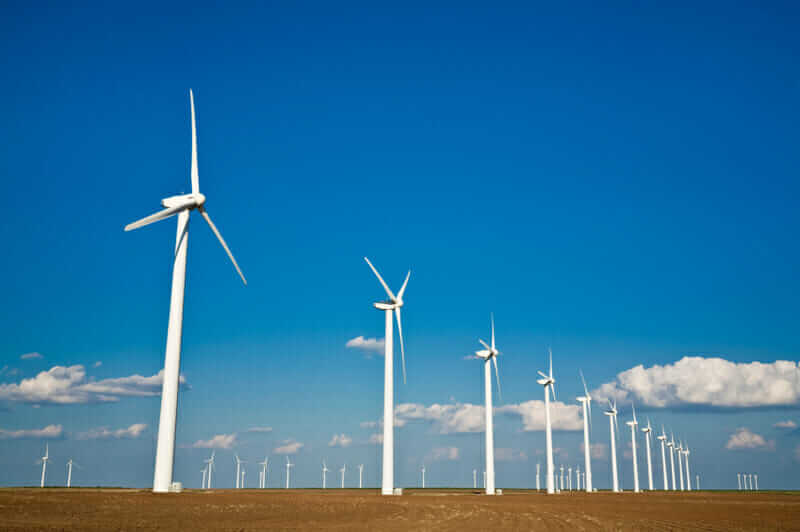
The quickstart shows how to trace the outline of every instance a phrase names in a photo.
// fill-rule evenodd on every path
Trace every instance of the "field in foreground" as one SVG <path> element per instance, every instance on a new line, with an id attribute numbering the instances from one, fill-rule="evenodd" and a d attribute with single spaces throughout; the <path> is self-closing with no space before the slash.
<path id="1" fill-rule="evenodd" d="M 577 493 L 548 496 L 529 491 L 508 490 L 504 496 L 486 497 L 469 490 L 407 490 L 403 497 L 381 497 L 376 490 L 233 490 L 189 491 L 179 494 L 155 495 L 146 490 L 100 489 L 0 489 L 0 530 L 259 530 L 265 529 L 282 530 L 319 529 L 396 531 L 421 530 L 449 531 L 487 530 L 800 530 L 800 495 L 792 493 L 761 493 L 714 492 L 623 494 L 599 493 L 590 495 Z"/>

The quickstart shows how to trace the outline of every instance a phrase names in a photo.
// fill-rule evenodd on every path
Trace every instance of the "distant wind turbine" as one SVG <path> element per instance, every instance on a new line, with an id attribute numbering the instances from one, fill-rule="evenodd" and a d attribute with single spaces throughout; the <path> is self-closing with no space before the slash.
<path id="1" fill-rule="evenodd" d="M 363 487 L 363 470 L 364 466 L 363 464 L 359 464 L 358 468 L 359 470 L 359 489 L 362 489 Z"/>
<path id="2" fill-rule="evenodd" d="M 424 490 L 425 486 L 425 467 L 423 463 L 421 470 L 422 478 L 422 487 Z"/>
<path id="3" fill-rule="evenodd" d="M 204 461 L 207 465 L 208 472 L 207 475 L 207 484 L 203 487 L 206 488 L 211 489 L 212 483 L 212 474 L 215 467 L 215 450 L 212 450 L 212 453 L 209 459 L 207 459 Z"/>
<path id="4" fill-rule="evenodd" d="M 207 472 L 208 472 L 208 466 L 205 466 L 201 471 L 202 474 L 201 489 L 205 489 Z"/>
<path id="5" fill-rule="evenodd" d="M 536 490 L 539 491 L 540 489 L 540 463 L 536 463 Z"/>
<path id="6" fill-rule="evenodd" d="M 162 199 L 162 205 L 165 209 L 125 226 L 125 231 L 133 230 L 178 214 L 176 242 L 173 263 L 173 273 L 165 361 L 163 377 L 158 435 L 154 474 L 153 491 L 158 493 L 167 492 L 172 484 L 179 380 L 182 325 L 189 221 L 191 211 L 196 209 L 206 221 L 225 250 L 242 280 L 246 285 L 246 280 L 227 245 L 205 209 L 206 198 L 199 190 L 196 131 L 193 94 L 190 89 L 190 99 L 192 130 L 191 193 Z"/>
<path id="7" fill-rule="evenodd" d="M 397 319 L 398 333 L 400 340 L 403 375 L 404 383 L 406 379 L 401 313 L 401 309 L 404 303 L 403 297 L 411 272 L 409 271 L 402 286 L 396 296 L 390 289 L 368 258 L 363 257 L 370 267 L 389 297 L 389 301 L 373 303 L 376 308 L 385 312 L 385 330 L 384 345 L 385 350 L 384 363 L 384 411 L 382 471 L 382 484 L 381 491 L 382 495 L 394 495 L 394 398 L 393 387 L 394 383 L 393 370 L 393 312 Z"/>
<path id="8" fill-rule="evenodd" d="M 67 488 L 71 488 L 71 481 L 73 465 L 76 467 L 80 468 L 80 466 L 71 459 L 67 462 L 68 473 L 67 474 Z"/>
<path id="9" fill-rule="evenodd" d="M 241 460 L 238 456 L 239 455 L 235 454 L 234 458 L 236 465 L 236 488 L 239 489 L 241 488 L 241 464 L 246 463 L 246 462 Z"/>
<path id="10" fill-rule="evenodd" d="M 615 399 L 613 404 L 609 400 L 609 410 L 603 412 L 605 415 L 609 416 L 610 428 L 610 436 L 612 465 L 612 470 L 613 492 L 620 492 L 619 487 L 617 463 L 616 442 L 615 433 L 618 429 L 616 399 Z"/>
<path id="11" fill-rule="evenodd" d="M 576 399 L 582 404 L 583 416 L 584 446 L 584 454 L 586 478 L 587 479 L 585 489 L 588 493 L 592 492 L 591 457 L 590 438 L 591 416 L 591 397 L 588 391 L 582 370 L 579 370 L 584 390 L 584 395 Z"/>
<path id="12" fill-rule="evenodd" d="M 666 443 L 667 447 L 669 447 L 670 451 L 670 462 L 672 491 L 676 491 L 676 481 L 674 461 L 674 451 L 675 449 L 674 434 L 671 435 L 671 440 Z"/>
<path id="13" fill-rule="evenodd" d="M 546 479 L 547 493 L 551 494 L 555 493 L 555 475 L 553 459 L 552 438 L 552 429 L 550 411 L 550 394 L 552 394 L 554 402 L 556 398 L 554 388 L 555 379 L 553 378 L 552 355 L 552 351 L 549 349 L 549 374 L 546 375 L 540 371 L 537 373 L 542 377 L 536 382 L 544 387 L 545 410 L 546 448 Z"/>
<path id="14" fill-rule="evenodd" d="M 267 486 L 267 472 L 269 460 L 267 456 L 265 456 L 265 460 L 257 464 L 262 466 L 261 477 L 261 483 L 260 488 L 265 489 Z"/>
<path id="15" fill-rule="evenodd" d="M 684 455 L 684 463 L 686 470 L 686 486 L 688 492 L 692 490 L 690 479 L 691 477 L 690 473 L 689 460 L 690 451 L 687 443 L 683 451 Z"/>
<path id="16" fill-rule="evenodd" d="M 294 466 L 290 461 L 289 457 L 287 455 L 286 460 L 286 489 L 288 490 L 290 486 L 290 468 Z"/>
<path id="17" fill-rule="evenodd" d="M 636 442 L 636 437 L 638 422 L 635 415 L 635 407 L 632 402 L 633 420 L 625 423 L 631 427 L 631 442 L 634 484 L 634 493 L 639 493 L 640 491 L 638 471 L 638 466 Z"/>
<path id="18" fill-rule="evenodd" d="M 676 451 L 678 461 L 679 481 L 680 490 L 683 491 L 685 490 L 684 485 L 684 480 L 682 460 L 683 453 L 682 442 L 679 441 Z"/>
<path id="19" fill-rule="evenodd" d="M 497 381 L 498 391 L 500 395 L 500 383 L 497 362 L 497 357 L 500 353 L 495 344 L 495 334 L 493 316 L 491 314 L 491 345 L 489 345 L 481 339 L 478 341 L 483 345 L 484 349 L 475 352 L 478 358 L 483 360 L 484 366 L 485 412 L 485 451 L 487 480 L 485 494 L 490 495 L 495 495 L 494 441 L 493 436 L 493 411 L 492 392 L 491 365 L 493 362 Z"/>
<path id="20" fill-rule="evenodd" d="M 473 469 L 473 489 L 477 489 L 477 470 L 475 469 Z"/>
<path id="21" fill-rule="evenodd" d="M 324 460 L 323 459 L 322 466 L 322 489 L 326 489 L 326 475 L 329 470 L 326 465 L 326 461 Z"/>
<path id="22" fill-rule="evenodd" d="M 345 463 L 341 469 L 340 468 L 341 478 L 341 488 L 344 488 L 344 484 L 346 469 L 346 465 Z"/>
<path id="23" fill-rule="evenodd" d="M 662 466 L 664 492 L 665 491 L 669 490 L 668 476 L 666 464 L 665 444 L 666 444 L 667 437 L 665 433 L 664 427 L 662 424 L 662 434 L 657 437 L 661 444 Z"/>
<path id="24" fill-rule="evenodd" d="M 654 491 L 653 478 L 652 468 L 651 453 L 651 447 L 652 429 L 649 418 L 646 426 L 641 429 L 645 434 L 646 456 L 647 460 L 648 474 L 648 491 Z"/>
<path id="25" fill-rule="evenodd" d="M 43 488 L 45 484 L 46 473 L 46 469 L 48 461 L 50 460 L 49 455 L 49 444 L 46 444 L 46 451 L 45 455 L 41 459 L 42 465 L 42 469 L 40 487 Z"/>

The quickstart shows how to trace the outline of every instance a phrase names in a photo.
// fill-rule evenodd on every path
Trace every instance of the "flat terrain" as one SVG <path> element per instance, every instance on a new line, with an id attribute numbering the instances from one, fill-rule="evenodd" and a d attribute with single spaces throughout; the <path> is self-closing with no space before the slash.
<path id="1" fill-rule="evenodd" d="M 598 493 L 590 495 L 577 493 L 548 496 L 531 491 L 509 490 L 504 496 L 490 497 L 479 495 L 470 490 L 409 490 L 401 497 L 380 497 L 377 490 L 238 490 L 187 491 L 180 494 L 155 495 L 146 490 L 100 489 L 10 489 L 0 489 L 0 530 L 287 530 L 316 529 L 388 531 L 431 530 L 442 531 L 493 530 L 800 530 L 800 495 L 793 493 L 769 493 L 705 492 L 625 494 Z"/>

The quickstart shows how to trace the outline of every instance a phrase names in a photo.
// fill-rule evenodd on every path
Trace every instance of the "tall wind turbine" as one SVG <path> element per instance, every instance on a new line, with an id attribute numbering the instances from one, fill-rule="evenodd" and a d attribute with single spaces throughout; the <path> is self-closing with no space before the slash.
<path id="1" fill-rule="evenodd" d="M 49 456 L 49 444 L 46 444 L 46 451 L 45 455 L 41 458 L 42 466 L 42 471 L 41 478 L 40 487 L 43 488 L 45 483 L 46 471 L 47 464 L 50 459 Z"/>
<path id="2" fill-rule="evenodd" d="M 536 490 L 539 491 L 540 489 L 540 463 L 537 462 L 536 467 Z"/>
<path id="3" fill-rule="evenodd" d="M 326 461 L 324 460 L 323 459 L 322 466 L 322 488 L 326 490 L 326 475 L 329 470 L 326 465 Z"/>
<path id="4" fill-rule="evenodd" d="M 201 489 L 205 489 L 206 483 L 206 478 L 208 470 L 208 466 L 205 466 L 201 471 L 202 474 Z"/>
<path id="5" fill-rule="evenodd" d="M 172 484 L 180 363 L 182 326 L 189 218 L 192 210 L 196 209 L 206 221 L 222 245 L 245 285 L 246 280 L 227 245 L 205 209 L 206 198 L 199 190 L 196 131 L 193 94 L 190 89 L 190 98 L 192 129 L 191 186 L 192 193 L 162 199 L 163 210 L 127 225 L 125 231 L 133 230 L 170 217 L 177 214 L 177 230 L 174 256 L 172 284 L 160 413 L 155 465 L 153 491 L 158 493 L 167 492 Z"/>
<path id="6" fill-rule="evenodd" d="M 268 465 L 269 461 L 268 457 L 265 456 L 265 460 L 257 464 L 262 466 L 261 477 L 261 483 L 260 488 L 264 489 L 266 488 L 267 472 Z"/>
<path id="7" fill-rule="evenodd" d="M 616 398 L 613 404 L 609 400 L 609 410 L 603 412 L 605 415 L 609 416 L 610 428 L 610 440 L 612 464 L 611 463 L 612 469 L 613 492 L 620 492 L 619 487 L 617 463 L 615 433 L 618 426 L 617 417 L 618 411 L 616 405 Z"/>
<path id="8" fill-rule="evenodd" d="M 246 471 L 243 469 L 241 473 L 242 479 L 241 487 L 243 490 L 246 486 L 245 481 Z"/>
<path id="9" fill-rule="evenodd" d="M 290 461 L 289 457 L 287 455 L 286 460 L 286 489 L 288 490 L 290 486 L 290 468 L 294 466 Z"/>
<path id="10" fill-rule="evenodd" d="M 680 490 L 684 492 L 684 480 L 682 460 L 683 453 L 682 442 L 679 441 L 676 451 L 678 461 L 679 481 Z"/>
<path id="11" fill-rule="evenodd" d="M 246 462 L 241 460 L 238 456 L 239 455 L 235 454 L 234 458 L 236 465 L 236 487 L 237 489 L 241 488 L 241 464 L 246 463 Z"/>
<path id="12" fill-rule="evenodd" d="M 211 490 L 212 482 L 212 474 L 215 467 L 215 450 L 212 450 L 212 453 L 209 459 L 207 459 L 203 462 L 207 463 L 208 472 L 207 481 L 206 487 Z"/>
<path id="13" fill-rule="evenodd" d="M 425 467 L 423 463 L 421 470 L 422 478 L 422 487 L 424 490 L 425 486 Z"/>
<path id="14" fill-rule="evenodd" d="M 478 357 L 483 360 L 484 366 L 485 412 L 485 446 L 486 468 L 486 487 L 485 494 L 490 495 L 495 495 L 494 441 L 493 438 L 493 408 L 492 395 L 491 364 L 494 364 L 496 379 L 497 379 L 498 393 L 501 393 L 499 376 L 497 362 L 497 356 L 501 353 L 496 348 L 493 315 L 491 315 L 491 345 L 489 345 L 481 339 L 478 340 L 485 348 L 474 352 Z"/>
<path id="15" fill-rule="evenodd" d="M 546 375 L 540 371 L 537 373 L 542 377 L 536 382 L 544 387 L 545 408 L 546 440 L 546 479 L 547 493 L 551 494 L 555 493 L 555 485 L 552 442 L 552 431 L 550 411 L 550 393 L 555 401 L 556 398 L 554 388 L 555 379 L 553 378 L 552 357 L 552 351 L 549 349 L 549 374 Z"/>
<path id="16" fill-rule="evenodd" d="M 684 463 L 686 470 L 686 482 L 687 492 L 692 490 L 690 479 L 691 478 L 689 464 L 689 458 L 690 452 L 687 444 L 683 451 L 684 455 Z"/>
<path id="17" fill-rule="evenodd" d="M 341 488 L 344 488 L 344 482 L 346 470 L 346 464 L 344 464 L 342 468 L 339 470 L 341 474 Z"/>
<path id="18" fill-rule="evenodd" d="M 584 395 L 576 399 L 582 404 L 583 414 L 584 446 L 584 452 L 586 479 L 585 491 L 591 493 L 592 487 L 590 441 L 589 434 L 591 423 L 591 398 L 581 369 L 579 370 L 584 390 Z"/>
<path id="19" fill-rule="evenodd" d="M 402 329 L 401 310 L 404 303 L 403 297 L 411 272 L 409 271 L 401 288 L 395 296 L 368 258 L 364 257 L 389 297 L 389 301 L 373 303 L 376 308 L 385 312 L 385 334 L 384 341 L 385 345 L 384 392 L 384 408 L 382 472 L 382 484 L 381 491 L 382 495 L 394 495 L 394 444 L 393 435 L 394 431 L 393 356 L 393 312 L 396 316 L 400 341 L 403 375 L 404 383 L 406 378 Z"/>
<path id="20" fill-rule="evenodd" d="M 80 466 L 71 459 L 67 462 L 68 473 L 67 474 L 67 488 L 71 488 L 71 481 L 72 471 L 73 465 L 80 468 Z"/>
<path id="21" fill-rule="evenodd" d="M 667 438 L 663 425 L 662 426 L 662 434 L 656 437 L 661 443 L 662 466 L 663 478 L 663 486 L 665 491 L 669 490 L 668 476 L 667 472 L 665 446 Z"/>
<path id="22" fill-rule="evenodd" d="M 625 422 L 631 428 L 632 460 L 633 464 L 634 488 L 634 493 L 639 493 L 640 491 L 638 472 L 638 466 L 636 442 L 636 435 L 638 423 L 635 414 L 635 407 L 632 402 L 632 407 L 633 417 L 632 421 Z"/>
<path id="23" fill-rule="evenodd" d="M 473 489 L 476 489 L 477 487 L 477 470 L 475 469 L 473 469 Z"/>
<path id="24" fill-rule="evenodd" d="M 359 464 L 358 468 L 359 470 L 359 489 L 362 489 L 363 487 L 363 470 L 364 466 L 363 464 Z"/>
<path id="25" fill-rule="evenodd" d="M 652 469 L 651 452 L 651 447 L 652 429 L 649 418 L 648 419 L 647 426 L 640 429 L 645 433 L 646 455 L 647 459 L 648 475 L 648 488 L 650 492 L 654 490 Z"/>
<path id="26" fill-rule="evenodd" d="M 741 473 L 737 473 L 737 477 L 738 489 L 740 491 L 742 490 Z"/>
<path id="27" fill-rule="evenodd" d="M 666 443 L 667 447 L 669 447 L 670 451 L 670 462 L 672 486 L 672 491 L 676 491 L 676 482 L 674 460 L 674 448 L 675 450 L 674 434 L 671 435 L 671 440 Z"/>

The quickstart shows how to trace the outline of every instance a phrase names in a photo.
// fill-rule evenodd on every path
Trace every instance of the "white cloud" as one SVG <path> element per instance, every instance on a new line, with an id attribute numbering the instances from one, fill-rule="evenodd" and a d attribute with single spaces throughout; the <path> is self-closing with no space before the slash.
<path id="1" fill-rule="evenodd" d="M 460 455 L 460 450 L 456 447 L 439 447 L 433 449 L 426 457 L 426 461 L 431 462 L 435 461 L 439 461 L 450 460 L 448 461 L 458 460 Z"/>
<path id="2" fill-rule="evenodd" d="M 751 431 L 744 427 L 739 427 L 735 433 L 731 434 L 729 439 L 725 446 L 726 449 L 733 450 L 743 450 L 747 449 L 754 450 L 775 450 L 775 442 L 772 440 L 767 440 L 762 436 Z"/>
<path id="3" fill-rule="evenodd" d="M 794 429 L 798 427 L 797 423 L 791 420 L 787 420 L 783 421 L 779 421 L 773 425 L 774 428 L 785 429 Z"/>
<path id="4" fill-rule="evenodd" d="M 0 400 L 37 404 L 83 404 L 93 402 L 117 402 L 123 396 L 134 396 L 143 397 L 160 395 L 163 377 L 163 370 L 156 374 L 148 377 L 137 375 L 93 381 L 87 378 L 85 369 L 83 365 L 56 366 L 33 377 L 19 382 L 0 385 Z M 182 375 L 179 380 L 183 386 L 187 382 Z"/>
<path id="5" fill-rule="evenodd" d="M 39 359 L 44 358 L 42 357 L 44 356 L 37 352 L 30 352 L 32 353 L 27 353 L 20 356 L 21 361 L 22 360 Z"/>
<path id="6" fill-rule="evenodd" d="M 292 440 L 285 440 L 282 445 L 274 449 L 272 453 L 278 454 L 282 454 L 286 455 L 293 454 L 297 454 L 300 449 L 304 447 L 303 443 Z"/>
<path id="7" fill-rule="evenodd" d="M 591 458 L 596 459 L 606 459 L 608 455 L 608 445 L 604 443 L 595 443 L 590 445 L 590 454 Z M 585 447 L 582 441 L 580 444 L 580 453 L 583 455 Z"/>
<path id="8" fill-rule="evenodd" d="M 138 438 L 147 428 L 147 424 L 139 423 L 131 425 L 127 428 L 123 428 L 115 430 L 110 430 L 105 427 L 96 428 L 83 433 L 78 434 L 77 439 L 131 439 Z"/>
<path id="9" fill-rule="evenodd" d="M 419 420 L 433 422 L 436 430 L 441 434 L 478 432 L 482 432 L 484 428 L 484 407 L 467 403 L 445 404 L 434 404 L 429 406 L 413 403 L 398 404 L 395 410 L 395 426 L 402 426 L 410 420 Z"/>
<path id="10" fill-rule="evenodd" d="M 252 427 L 247 429 L 246 432 L 251 433 L 268 433 L 273 431 L 272 427 L 262 426 L 264 427 Z"/>
<path id="11" fill-rule="evenodd" d="M 495 412 L 521 416 L 524 431 L 545 431 L 545 409 L 543 400 L 530 400 L 516 405 L 506 405 L 496 408 Z M 583 430 L 583 422 L 580 405 L 569 405 L 562 402 L 554 401 L 550 403 L 551 426 L 553 430 L 574 431 Z"/>
<path id="12" fill-rule="evenodd" d="M 363 428 L 374 428 L 378 426 L 378 422 L 374 421 L 365 421 L 360 423 L 360 427 Z"/>
<path id="13" fill-rule="evenodd" d="M 509 448 L 495 448 L 495 458 L 499 461 L 527 461 L 528 457 L 525 452 L 519 451 Z"/>
<path id="14" fill-rule="evenodd" d="M 373 354 L 378 354 L 383 355 L 385 347 L 385 343 L 383 338 L 366 338 L 363 336 L 359 336 L 346 341 L 346 347 L 358 349 L 364 352 L 369 359 Z"/>
<path id="15" fill-rule="evenodd" d="M 102 366 L 102 361 L 95 361 L 92 366 L 93 368 L 97 368 L 101 366 Z"/>
<path id="16" fill-rule="evenodd" d="M 792 361 L 779 360 L 771 363 L 754 362 L 746 363 L 735 363 L 721 358 L 685 357 L 672 364 L 656 365 L 649 368 L 639 365 L 618 374 L 615 381 L 604 384 L 592 393 L 596 399 L 616 398 L 620 401 L 636 400 L 637 404 L 653 407 L 701 406 L 721 408 L 737 408 L 775 406 L 797 406 L 800 401 L 800 365 Z"/>
<path id="17" fill-rule="evenodd" d="M 208 440 L 199 440 L 192 444 L 192 448 L 222 449 L 231 449 L 236 444 L 237 434 L 233 433 L 234 434 L 218 434 Z"/>
<path id="18" fill-rule="evenodd" d="M 383 435 L 379 433 L 374 433 L 370 435 L 369 439 L 369 443 L 372 444 L 382 444 L 383 440 Z"/>
<path id="19" fill-rule="evenodd" d="M 352 438 L 343 433 L 341 434 L 333 434 L 332 438 L 328 444 L 329 447 L 348 447 L 352 442 Z"/>
<path id="20" fill-rule="evenodd" d="M 0 429 L 0 439 L 54 439 L 61 438 L 63 434 L 63 426 L 59 424 L 60 425 L 49 425 L 41 429 L 15 430 L 10 430 Z"/>

